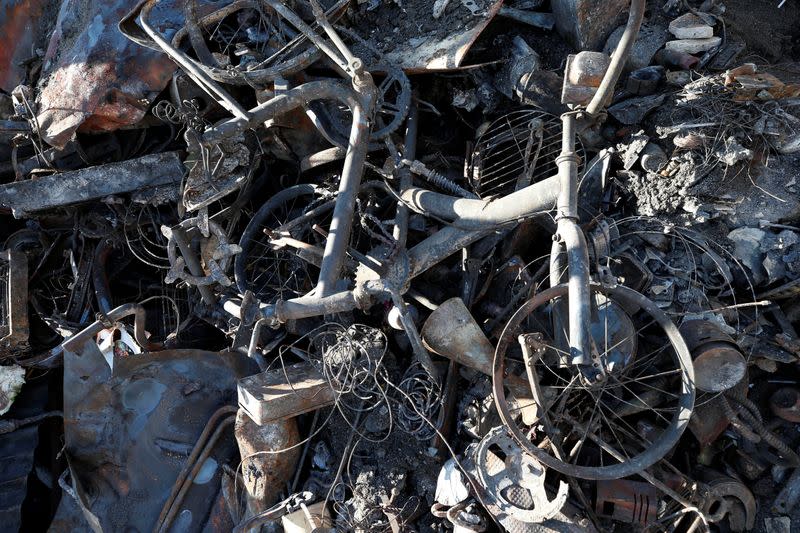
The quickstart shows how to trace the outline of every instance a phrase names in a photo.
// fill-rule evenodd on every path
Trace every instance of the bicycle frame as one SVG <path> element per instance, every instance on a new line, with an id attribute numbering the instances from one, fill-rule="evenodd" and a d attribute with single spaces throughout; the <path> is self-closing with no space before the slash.
<path id="1" fill-rule="evenodd" d="M 570 363 L 581 366 L 592 364 L 589 327 L 591 317 L 589 263 L 586 240 L 578 224 L 577 177 L 578 158 L 575 151 L 575 129 L 577 110 L 563 115 L 562 150 L 557 160 L 558 174 L 497 200 L 473 200 L 453 197 L 413 187 L 401 192 L 401 202 L 414 210 L 455 222 L 408 250 L 409 278 L 417 276 L 461 249 L 475 242 L 501 226 L 550 211 L 555 203 L 558 224 L 551 257 L 551 283 L 554 287 L 562 282 L 563 258 L 565 254 L 568 268 L 569 302 Z M 277 324 L 290 320 L 366 308 L 372 303 L 366 292 L 379 292 L 385 288 L 358 287 L 354 290 L 325 295 L 320 293 L 264 306 L 262 313 L 267 320 Z M 609 97 L 624 66 L 639 29 L 644 11 L 644 0 L 632 0 L 627 26 L 600 86 L 585 111 L 586 115 L 595 116 Z"/>
<path id="2" fill-rule="evenodd" d="M 626 28 L 599 87 L 585 110 L 572 111 L 562 115 L 562 150 L 557 160 L 558 174 L 496 200 L 475 200 L 452 197 L 412 187 L 401 191 L 397 233 L 404 234 L 403 206 L 454 222 L 407 251 L 409 280 L 502 226 L 550 211 L 555 203 L 557 227 L 551 254 L 550 282 L 553 287 L 563 282 L 565 257 L 568 289 L 570 364 L 578 367 L 592 380 L 601 369 L 589 332 L 592 309 L 588 252 L 585 237 L 578 224 L 578 157 L 575 151 L 577 115 L 595 118 L 608 100 L 629 55 L 644 14 L 644 0 L 632 0 Z M 336 100 L 348 106 L 353 118 L 347 150 L 329 232 L 320 266 L 320 274 L 315 290 L 304 297 L 262 305 L 263 320 L 274 326 L 289 320 L 369 308 L 376 296 L 388 297 L 402 309 L 401 288 L 382 280 L 357 286 L 354 290 L 335 293 L 334 288 L 340 277 L 351 232 L 354 209 L 369 147 L 370 117 L 374 106 L 376 89 L 371 77 L 338 36 L 316 0 L 310 0 L 318 23 L 331 41 L 326 41 L 292 11 L 276 0 L 265 0 L 266 4 L 292 24 L 352 79 L 352 90 L 335 81 L 310 82 L 288 90 L 249 111 L 241 108 L 237 102 L 188 56 L 176 48 L 146 23 L 155 0 L 146 0 L 138 6 L 138 20 L 145 33 L 203 88 L 233 114 L 234 118 L 221 123 L 203 133 L 200 142 L 209 147 L 226 138 L 315 100 Z M 419 359 L 431 370 L 432 366 L 411 322 L 406 329 Z M 137 16 L 136 9 L 127 19 Z"/>
<path id="3" fill-rule="evenodd" d="M 314 100 L 334 100 L 342 103 L 350 109 L 353 119 L 337 197 L 320 269 L 320 275 L 315 291 L 321 297 L 330 296 L 340 276 L 352 227 L 352 217 L 369 146 L 370 120 L 376 97 L 376 89 L 370 73 L 364 71 L 362 62 L 351 53 L 336 34 L 318 3 L 311 1 L 317 22 L 334 45 L 329 44 L 296 14 L 277 0 L 264 0 L 267 5 L 293 25 L 321 50 L 351 79 L 352 89 L 337 81 L 331 80 L 306 83 L 277 95 L 268 101 L 250 110 L 245 110 L 189 56 L 174 46 L 148 23 L 148 17 L 157 0 L 144 0 L 134 11 L 123 19 L 120 28 L 126 36 L 146 46 L 155 46 L 164 52 L 183 69 L 197 84 L 235 116 L 202 133 L 200 143 L 208 147 L 214 146 L 226 138 L 255 127 Z M 131 21 L 136 21 L 152 42 L 146 42 Z"/>

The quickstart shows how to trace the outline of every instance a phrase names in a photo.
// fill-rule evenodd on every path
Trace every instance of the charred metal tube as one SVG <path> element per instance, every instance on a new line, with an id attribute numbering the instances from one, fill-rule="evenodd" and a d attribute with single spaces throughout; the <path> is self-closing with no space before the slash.
<path id="1" fill-rule="evenodd" d="M 205 274 L 199 259 L 196 256 L 194 252 L 191 248 L 185 231 L 179 224 L 172 229 L 172 236 L 179 249 L 188 269 L 193 276 L 204 276 Z M 196 285 L 204 302 L 209 306 L 213 306 L 216 301 L 216 296 L 209 286 L 205 285 Z"/>
<path id="2" fill-rule="evenodd" d="M 113 246 L 110 240 L 104 238 L 97 246 L 95 253 L 94 264 L 92 270 L 92 281 L 97 303 L 100 311 L 104 313 L 110 312 L 112 308 L 111 303 L 112 299 L 108 277 L 106 270 L 106 266 L 108 258 L 113 250 Z"/>
<path id="3" fill-rule="evenodd" d="M 268 306 L 264 314 L 266 318 L 275 318 L 281 323 L 291 320 L 320 316 L 350 311 L 360 308 L 361 304 L 355 291 L 344 291 L 324 297 L 304 297 L 283 301 L 279 301 L 273 306 Z"/>
<path id="4" fill-rule="evenodd" d="M 105 318 L 111 321 L 116 321 L 133 314 L 134 316 L 134 337 L 137 343 L 148 351 L 155 351 L 160 349 L 164 346 L 158 343 L 153 343 L 148 340 L 145 328 L 145 322 L 146 314 L 144 308 L 138 304 L 126 304 L 117 307 L 105 314 Z M 98 320 L 91 324 L 86 328 L 72 337 L 63 342 L 61 346 L 66 350 L 70 352 L 77 352 L 85 342 L 94 342 L 95 335 L 106 328 L 106 322 Z"/>
<path id="5" fill-rule="evenodd" d="M 559 189 L 557 212 L 557 235 L 566 252 L 569 272 L 568 283 L 570 363 L 576 365 L 587 365 L 592 363 L 588 329 L 591 319 L 589 264 L 587 245 L 583 233 L 578 225 L 577 174 L 578 157 L 575 151 L 575 114 L 567 113 L 562 116 L 562 150 L 556 161 L 558 168 Z M 555 286 L 561 282 L 560 254 L 551 255 L 551 286 Z"/>
<path id="6" fill-rule="evenodd" d="M 551 210 L 555 205 L 559 190 L 559 177 L 551 177 L 496 200 L 476 200 L 454 197 L 419 188 L 409 188 L 401 194 L 402 201 L 416 211 L 450 221 L 454 221 L 459 229 L 468 230 L 484 230 L 523 219 Z"/>
<path id="7" fill-rule="evenodd" d="M 401 323 L 410 343 L 415 356 L 417 360 L 423 368 L 436 383 L 439 383 L 439 376 L 430 355 L 424 345 L 413 319 L 407 309 L 405 303 L 401 297 L 397 292 L 392 291 L 391 296 L 392 300 L 400 315 Z"/>
<path id="8" fill-rule="evenodd" d="M 558 187 L 557 218 L 569 218 L 577 221 L 578 217 L 577 183 L 578 157 L 575 151 L 575 118 L 573 114 L 567 113 L 562 116 L 562 150 L 556 161 L 558 169 Z"/>
<path id="9" fill-rule="evenodd" d="M 416 102 L 412 101 L 407 120 L 403 155 L 404 159 L 414 160 L 416 157 L 417 133 L 418 129 L 418 110 Z M 407 206 L 398 201 L 395 219 L 395 224 L 393 235 L 397 241 L 399 247 L 405 248 L 408 233 L 409 211 Z M 398 172 L 401 192 L 411 187 L 413 183 L 411 173 L 409 168 L 405 166 L 400 166 Z"/>
<path id="10" fill-rule="evenodd" d="M 477 241 L 492 232 L 491 228 L 471 230 L 460 229 L 452 226 L 446 226 L 409 250 L 408 254 L 411 266 L 410 278 L 416 277 L 463 248 Z"/>
<path id="11" fill-rule="evenodd" d="M 348 106 L 352 112 L 361 105 L 355 92 L 339 81 L 328 80 L 326 81 L 317 81 L 305 83 L 282 93 L 250 110 L 246 117 L 236 117 L 225 121 L 207 130 L 203 135 L 203 141 L 209 144 L 215 144 L 226 138 L 233 136 L 247 129 L 251 129 L 271 119 L 316 100 L 336 100 Z"/>
<path id="12" fill-rule="evenodd" d="M 631 4 L 627 24 L 619 43 L 613 53 L 609 67 L 604 76 L 598 89 L 587 107 L 586 112 L 590 115 L 595 115 L 602 109 L 610 97 L 629 56 L 634 43 L 638 34 L 645 10 L 645 0 L 631 0 Z"/>
<path id="13" fill-rule="evenodd" d="M 353 119 L 346 155 L 328 237 L 320 267 L 320 273 L 316 293 L 320 297 L 331 296 L 339 277 L 349 241 L 356 198 L 360 185 L 369 144 L 368 139 L 370 128 L 367 108 L 371 106 L 372 95 L 368 94 L 359 95 L 339 82 L 322 81 L 306 83 L 277 96 L 251 110 L 248 117 L 231 119 L 207 131 L 203 136 L 203 143 L 215 144 L 223 139 L 315 100 L 336 100 L 350 107 Z"/>
<path id="14" fill-rule="evenodd" d="M 349 143 L 340 181 L 338 192 L 323 256 L 316 290 L 316 294 L 321 297 L 331 296 L 340 275 L 345 253 L 349 243 L 357 195 L 359 191 L 365 161 L 369 145 L 370 124 L 363 106 L 355 106 L 352 110 L 353 120 Z"/>
<path id="15" fill-rule="evenodd" d="M 591 365 L 590 335 L 588 328 L 591 321 L 591 297 L 589 271 L 589 261 L 587 247 L 583 233 L 576 223 L 569 219 L 560 219 L 558 226 L 558 234 L 563 241 L 566 249 L 569 268 L 568 284 L 569 320 L 570 363 L 576 365 Z"/>

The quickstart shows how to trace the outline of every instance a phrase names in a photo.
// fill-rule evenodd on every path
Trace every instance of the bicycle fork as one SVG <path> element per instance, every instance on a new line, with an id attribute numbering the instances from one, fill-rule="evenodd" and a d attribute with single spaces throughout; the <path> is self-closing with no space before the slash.
<path id="1" fill-rule="evenodd" d="M 556 161 L 558 167 L 559 189 L 556 220 L 557 229 L 553 239 L 550 267 L 550 281 L 552 287 L 561 284 L 565 277 L 565 256 L 568 288 L 567 302 L 558 302 L 553 314 L 556 331 L 568 333 L 569 353 L 565 364 L 577 366 L 586 377 L 594 381 L 603 368 L 593 344 L 589 329 L 592 312 L 588 250 L 584 234 L 578 224 L 578 157 L 575 151 L 575 130 L 576 112 L 569 112 L 562 115 L 562 150 Z M 567 324 L 563 324 L 565 315 Z"/>

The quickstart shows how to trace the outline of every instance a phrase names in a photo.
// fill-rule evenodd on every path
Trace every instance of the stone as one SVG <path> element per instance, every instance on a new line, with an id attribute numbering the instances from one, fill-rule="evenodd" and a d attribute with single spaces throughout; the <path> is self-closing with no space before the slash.
<path id="1" fill-rule="evenodd" d="M 779 254 L 774 252 L 768 252 L 762 263 L 765 270 L 767 278 L 766 285 L 768 285 L 783 279 L 786 275 L 786 267 L 784 262 Z"/>
<path id="2" fill-rule="evenodd" d="M 623 168 L 626 170 L 630 170 L 639 159 L 641 154 L 647 145 L 650 139 L 642 130 L 630 136 L 628 143 L 620 143 L 617 148 L 623 163 Z"/>
<path id="3" fill-rule="evenodd" d="M 688 54 L 693 54 L 705 52 L 717 46 L 721 43 L 721 37 L 716 36 L 703 39 L 684 39 L 671 41 L 667 42 L 665 46 L 666 50 Z"/>
<path id="4" fill-rule="evenodd" d="M 791 518 L 783 516 L 781 517 L 769 518 L 765 518 L 764 521 L 765 528 L 764 531 L 768 533 L 791 533 Z"/>
<path id="5" fill-rule="evenodd" d="M 750 161 L 754 156 L 753 151 L 741 145 L 735 138 L 731 136 L 725 141 L 724 146 L 714 152 L 715 157 L 721 162 L 727 166 L 732 166 L 742 161 Z"/>
<path id="6" fill-rule="evenodd" d="M 743 227 L 732 230 L 727 237 L 734 244 L 735 250 L 735 257 L 739 259 L 743 265 L 751 271 L 755 285 L 762 285 L 767 278 L 767 274 L 762 263 L 763 259 L 763 254 L 761 250 L 762 241 L 767 237 L 766 233 L 761 229 L 750 227 Z"/>
<path id="7" fill-rule="evenodd" d="M 680 87 L 682 87 L 686 85 L 692 81 L 692 75 L 690 71 L 668 71 L 666 74 L 666 80 L 668 84 Z"/>
<path id="8" fill-rule="evenodd" d="M 645 147 L 641 157 L 641 166 L 646 172 L 657 173 L 668 163 L 669 159 L 667 155 L 661 147 L 657 144 L 650 142 Z"/>
<path id="9" fill-rule="evenodd" d="M 599 51 L 609 34 L 623 21 L 628 9 L 629 2 L 625 0 L 552 0 L 551 6 L 555 20 L 556 31 L 578 50 L 588 50 Z"/>
<path id="10" fill-rule="evenodd" d="M 670 37 L 668 32 L 662 26 L 643 23 L 640 29 L 640 32 L 633 46 L 628 60 L 626 64 L 625 71 L 631 71 L 641 69 L 650 65 L 657 51 L 663 47 Z M 617 28 L 609 37 L 603 49 L 606 54 L 610 55 L 618 45 L 626 26 L 622 25 Z"/>
<path id="11" fill-rule="evenodd" d="M 25 383 L 25 370 L 21 366 L 14 364 L 0 366 L 0 415 L 6 414 L 11 407 L 14 400 L 17 396 Z"/>
<path id="12" fill-rule="evenodd" d="M 713 28 L 707 24 L 698 16 L 692 13 L 687 13 L 671 21 L 669 25 L 669 32 L 679 39 L 701 39 L 708 38 L 713 36 Z"/>
<path id="13" fill-rule="evenodd" d="M 627 125 L 639 124 L 648 113 L 663 103 L 666 98 L 666 94 L 659 94 L 626 99 L 611 106 L 608 110 L 609 114 L 621 123 Z"/>

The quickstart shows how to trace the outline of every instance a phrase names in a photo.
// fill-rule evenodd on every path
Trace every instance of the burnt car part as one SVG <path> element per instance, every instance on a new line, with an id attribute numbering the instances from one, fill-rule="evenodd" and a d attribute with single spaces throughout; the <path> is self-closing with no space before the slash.
<path id="1" fill-rule="evenodd" d="M 680 331 L 687 345 L 692 353 L 696 387 L 700 390 L 706 392 L 721 392 L 732 388 L 745 377 L 747 366 L 747 361 L 739 348 L 730 336 L 724 333 L 719 326 L 710 321 L 700 320 L 689 320 L 680 325 Z"/>
<path id="2" fill-rule="evenodd" d="M 179 186 L 183 176 L 183 165 L 177 152 L 166 152 L 159 154 L 148 155 L 132 160 L 87 168 L 39 178 L 34 180 L 26 180 L 0 185 L 0 206 L 6 209 L 10 209 L 17 219 L 37 212 L 99 199 L 109 196 L 128 193 L 148 188 L 173 189 Z"/>
<path id="3" fill-rule="evenodd" d="M 64 407 L 66 450 L 78 505 L 89 523 L 105 529 L 117 529 L 118 520 L 126 524 L 137 523 L 140 530 L 151 529 L 172 515 L 191 529 L 199 531 L 206 520 L 226 520 L 227 511 L 219 503 L 220 463 L 232 458 L 233 440 L 220 441 L 225 425 L 220 420 L 226 412 L 235 413 L 236 407 L 219 409 L 235 390 L 236 378 L 246 373 L 250 363 L 245 357 L 233 353 L 223 354 L 193 350 L 151 352 L 148 357 L 114 357 L 112 369 L 93 339 L 110 322 L 134 315 L 134 336 L 142 346 L 151 349 L 158 348 L 147 341 L 143 329 L 145 314 L 139 305 L 125 305 L 112 310 L 104 321 L 96 322 L 64 343 L 65 392 Z M 189 408 L 211 417 L 204 430 L 195 420 L 175 415 Z M 181 500 L 188 490 L 194 495 L 185 503 Z M 98 476 L 98 467 L 114 464 Z M 165 508 L 160 518 L 157 513 L 163 503 Z M 124 512 L 107 512 L 110 507 Z M 66 507 L 59 513 L 69 513 Z"/>

